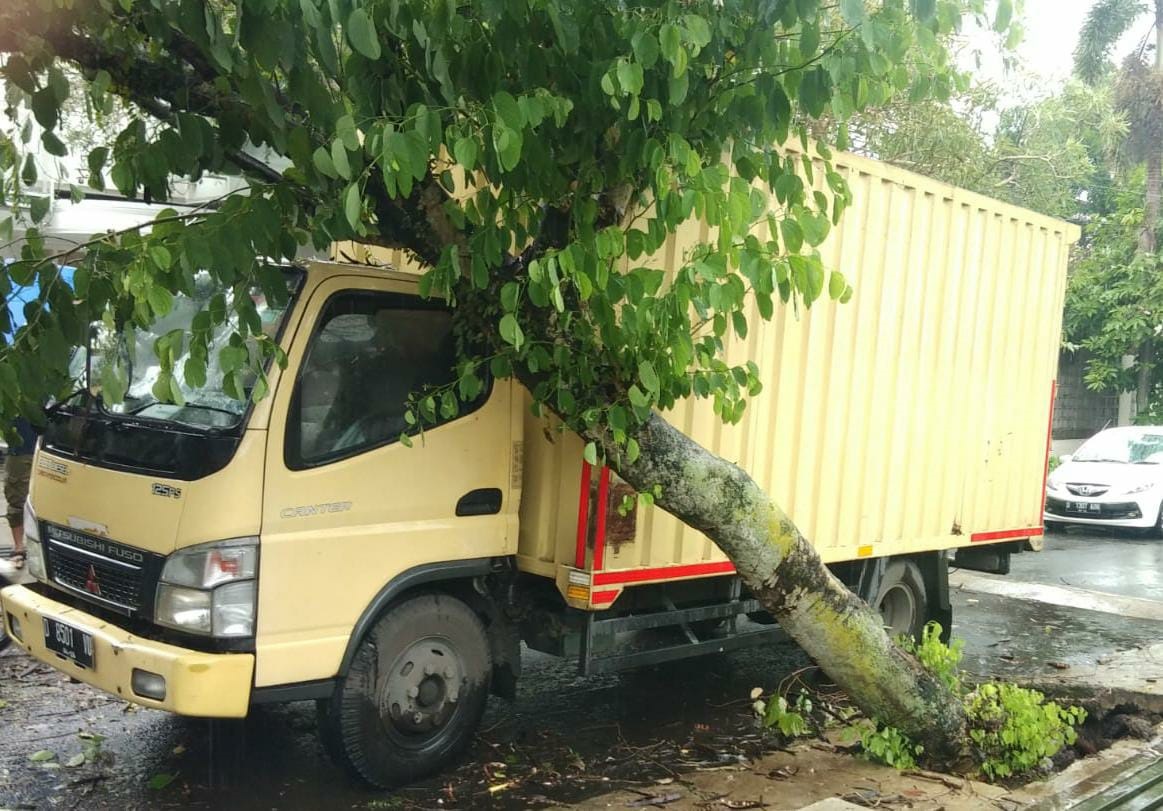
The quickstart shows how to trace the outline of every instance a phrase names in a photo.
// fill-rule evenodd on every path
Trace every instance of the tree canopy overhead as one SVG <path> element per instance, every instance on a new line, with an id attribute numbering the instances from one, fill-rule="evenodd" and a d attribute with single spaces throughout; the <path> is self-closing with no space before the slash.
<path id="1" fill-rule="evenodd" d="M 85 156 L 92 186 L 165 201 L 173 179 L 237 169 L 256 182 L 250 194 L 156 228 L 140 245 L 137 234 L 89 246 L 78 282 L 85 317 L 70 319 L 62 306 L 34 321 L 26 342 L 47 343 L 45 360 L 60 368 L 60 346 L 82 341 L 81 326 L 109 306 L 141 323 L 164 313 L 196 268 L 208 268 L 228 287 L 256 274 L 255 256 L 293 258 L 303 244 L 322 249 L 341 238 L 402 247 L 432 269 L 427 286 L 458 299 L 476 298 L 474 331 L 490 336 L 497 373 L 515 365 L 542 378 L 538 394 L 569 418 L 606 419 L 587 407 L 596 380 L 618 423 L 691 391 L 719 393 L 725 415 L 737 417 L 752 374 L 738 383 L 715 359 L 727 328 L 742 328 L 742 304 L 749 291 L 770 314 L 775 297 L 845 295 L 843 279 L 828 280 L 809 248 L 820 242 L 848 199 L 841 179 L 827 172 L 828 194 L 805 185 L 801 157 L 779 148 L 814 116 L 845 118 L 860 107 L 880 104 L 919 80 L 909 61 L 926 62 L 925 91 L 953 82 L 941 38 L 957 26 L 965 9 L 955 2 L 886 3 L 746 2 L 651 3 L 628 9 L 613 2 L 350 2 L 346 0 L 247 0 L 241 3 L 104 0 L 50 3 L 16 0 L 0 11 L 0 50 L 10 53 L 2 72 L 50 153 L 67 149 L 57 136 L 63 105 L 85 95 L 100 109 L 114 93 L 141 112 L 108 147 L 99 145 Z M 656 250 L 679 223 L 693 216 L 706 217 L 720 238 L 696 252 L 675 284 L 664 289 L 656 271 L 609 272 L 625 256 L 633 263 Z M 566 313 L 570 318 L 549 318 L 577 350 L 554 357 L 545 312 Z M 714 330 L 696 346 L 686 303 L 694 301 Z M 777 200 L 776 214 L 763 240 L 751 233 L 770 208 L 755 181 Z M 32 262 L 11 268 L 13 282 L 53 271 Z M 13 159 L 7 169 L 16 184 L 30 179 L 28 162 Z M 19 344 L 0 358 L 0 370 L 20 365 Z M 86 81 L 69 83 L 64 63 L 77 67 Z M 12 387 L 3 387 L 4 414 L 12 414 Z M 25 258 L 38 259 L 34 234 Z M 202 370 L 197 358 L 179 373 Z"/>
<path id="2" fill-rule="evenodd" d="M 944 43 L 968 13 L 1001 33 L 1011 24 L 1012 2 L 1000 0 L 987 20 L 984 0 L 656 0 L 649 2 L 542 0 L 7 0 L 0 8 L 0 50 L 16 113 L 51 154 L 68 149 L 58 135 L 62 105 L 83 95 L 99 106 L 113 93 L 138 113 L 111 145 L 95 147 L 85 158 L 92 186 L 165 201 L 174 179 L 235 170 L 253 181 L 247 191 L 193 212 L 163 214 L 149 231 L 103 236 L 75 252 L 48 257 L 34 228 L 22 246 L 23 257 L 0 274 L 0 294 L 39 276 L 41 299 L 29 307 L 29 324 L 0 349 L 0 420 L 67 388 L 67 346 L 84 342 L 92 319 L 142 326 L 167 313 L 200 271 L 240 293 L 253 282 L 278 287 L 260 257 L 292 260 L 305 245 L 321 250 L 347 239 L 404 249 L 428 269 L 422 289 L 452 301 L 462 351 L 455 388 L 419 400 L 414 418 L 423 421 L 479 393 L 484 373 L 515 376 L 587 441 L 587 457 L 604 456 L 637 490 L 657 492 L 659 504 L 710 535 L 732 558 L 745 582 L 784 625 L 870 712 L 899 726 L 937 756 L 956 749 L 965 719 L 945 688 L 886 638 L 879 620 L 831 577 L 786 515 L 739 469 L 697 448 L 656 416 L 682 396 L 712 397 L 722 418 L 737 421 L 760 382 L 754 366 L 732 368 L 722 356 L 727 332 L 745 335 L 750 296 L 765 319 L 783 304 L 852 294 L 844 277 L 827 273 L 815 251 L 850 199 L 826 143 L 857 110 L 886 103 L 899 93 L 949 95 L 957 79 Z M 162 336 L 156 395 L 182 398 L 180 380 L 199 382 L 216 360 L 229 391 L 243 397 L 239 346 L 261 333 L 248 295 L 213 300 L 188 334 Z M 710 240 L 689 251 L 670 280 L 647 260 L 681 224 L 696 217 L 710 226 Z M 16 142 L 0 161 L 12 191 L 36 179 Z M 235 339 L 211 359 L 210 328 L 234 323 Z M 77 264 L 74 293 L 54 281 L 61 261 Z M 818 128 L 810 144 L 807 125 L 826 119 L 834 128 Z M 116 373 L 106 379 L 104 397 L 116 397 Z"/>

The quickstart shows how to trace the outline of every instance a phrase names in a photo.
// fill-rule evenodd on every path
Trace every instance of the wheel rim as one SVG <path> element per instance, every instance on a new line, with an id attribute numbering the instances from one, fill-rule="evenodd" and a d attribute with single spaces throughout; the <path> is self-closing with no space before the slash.
<path id="1" fill-rule="evenodd" d="M 458 709 L 465 670 L 457 651 L 448 639 L 440 637 L 426 637 L 410 644 L 396 657 L 382 682 L 378 704 L 385 731 L 400 744 L 411 748 L 422 747 L 445 730 Z"/>
<path id="2" fill-rule="evenodd" d="M 883 623 L 893 636 L 906 635 L 912 633 L 915 622 L 917 607 L 916 597 L 910 588 L 903 584 L 895 584 L 886 591 L 882 597 L 879 608 Z"/>

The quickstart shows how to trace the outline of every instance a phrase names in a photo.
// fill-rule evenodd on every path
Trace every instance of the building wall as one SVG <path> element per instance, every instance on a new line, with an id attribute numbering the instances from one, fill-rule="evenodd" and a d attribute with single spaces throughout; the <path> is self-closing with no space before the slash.
<path id="1" fill-rule="evenodd" d="M 1083 379 L 1087 357 L 1085 353 L 1062 351 L 1059 356 L 1057 387 L 1052 433 L 1053 441 L 1053 452 L 1058 455 L 1073 452 L 1084 440 L 1108 425 L 1118 425 L 1118 394 L 1109 392 L 1095 392 L 1088 389 Z"/>

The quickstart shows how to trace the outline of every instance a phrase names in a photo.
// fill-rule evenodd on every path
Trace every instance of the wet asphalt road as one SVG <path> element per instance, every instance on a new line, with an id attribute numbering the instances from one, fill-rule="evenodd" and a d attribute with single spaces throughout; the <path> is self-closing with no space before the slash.
<path id="1" fill-rule="evenodd" d="M 63 678 L 12 650 L 0 657 L 0 808 L 169 808 L 296 809 L 325 808 L 524 808 L 566 803 L 616 787 L 647 783 L 681 770 L 754 754 L 767 745 L 756 735 L 746 696 L 756 686 L 771 690 L 809 661 L 794 645 L 782 644 L 613 676 L 577 677 L 573 664 L 530 652 L 516 703 L 493 700 L 477 742 L 463 765 L 436 779 L 390 796 L 361 787 L 328 762 L 315 737 L 313 704 L 258 708 L 245 722 L 211 722 L 134 708 Z M 1036 674 L 1058 664 L 1083 669 L 1106 654 L 1159 640 L 1162 630 L 1159 623 L 981 594 L 954 592 L 954 636 L 965 641 L 965 667 L 980 676 Z M 1072 532 L 1047 537 L 1047 552 L 1015 556 L 1011 578 L 1163 600 L 1163 541 Z M 29 761 L 40 750 L 53 753 L 46 763 Z M 510 782 L 521 786 L 489 792 Z M 86 762 L 67 767 L 82 753 Z"/>

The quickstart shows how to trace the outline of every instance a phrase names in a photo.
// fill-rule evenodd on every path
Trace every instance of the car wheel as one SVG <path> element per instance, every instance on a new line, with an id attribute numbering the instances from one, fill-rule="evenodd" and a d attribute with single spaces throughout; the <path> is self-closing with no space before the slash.
<path id="1" fill-rule="evenodd" d="M 484 626 L 478 616 L 464 603 L 448 595 L 428 594 L 412 597 L 390 609 L 361 640 L 349 670 L 329 700 L 317 702 L 320 738 L 331 757 L 372 785 L 384 788 L 398 787 L 440 770 L 464 750 L 472 740 L 486 705 L 491 671 L 490 649 Z"/>
<path id="2" fill-rule="evenodd" d="M 919 641 L 928 617 L 928 597 L 923 576 L 920 569 L 915 562 L 907 560 L 895 560 L 887 565 L 881 580 L 878 594 L 872 605 L 880 614 L 887 631 L 892 637 L 907 636 Z"/>

